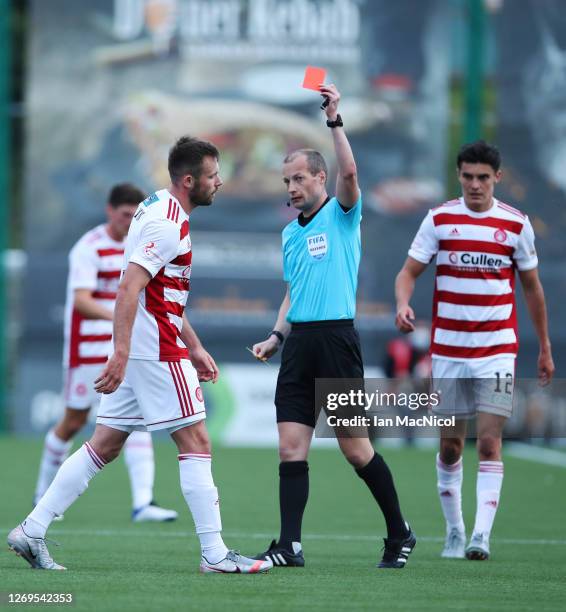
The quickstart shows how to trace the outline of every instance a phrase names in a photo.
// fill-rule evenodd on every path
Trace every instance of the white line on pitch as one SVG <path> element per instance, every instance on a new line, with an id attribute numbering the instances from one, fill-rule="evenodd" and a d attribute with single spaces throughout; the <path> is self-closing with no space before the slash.
<path id="1" fill-rule="evenodd" d="M 157 537 L 174 538 L 195 536 L 193 531 L 147 531 L 133 526 L 123 530 L 101 529 L 68 529 L 56 527 L 49 531 L 51 535 L 89 536 L 108 537 Z M 364 535 L 356 534 L 349 535 L 343 534 L 303 534 L 303 540 L 357 541 L 364 541 L 382 538 L 379 534 Z M 526 539 L 504 538 L 493 538 L 497 543 L 515 545 L 566 545 L 566 539 Z M 274 534 L 262 533 L 230 532 L 223 532 L 224 537 L 231 538 L 270 539 Z M 445 537 L 431 536 L 422 536 L 417 534 L 418 540 L 422 542 L 444 542 Z M 12 528 L 1 527 L 2 531 L 8 531 Z"/>
<path id="2" fill-rule="evenodd" d="M 511 456 L 515 458 L 523 459 L 543 464 L 566 468 L 566 453 L 552 449 L 517 442 L 515 443 L 507 443 L 504 448 L 504 454 Z"/>

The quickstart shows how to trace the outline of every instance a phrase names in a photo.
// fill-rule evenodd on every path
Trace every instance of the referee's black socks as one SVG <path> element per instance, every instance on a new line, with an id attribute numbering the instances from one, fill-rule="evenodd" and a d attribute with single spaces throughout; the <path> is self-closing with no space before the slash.
<path id="1" fill-rule="evenodd" d="M 364 480 L 378 504 L 384 516 L 388 534 L 388 538 L 395 539 L 404 539 L 407 535 L 407 531 L 406 524 L 401 513 L 397 494 L 391 473 L 382 456 L 376 453 L 366 466 L 356 469 L 358 476 Z"/>
<path id="2" fill-rule="evenodd" d="M 308 498 L 309 488 L 308 461 L 287 461 L 279 464 L 280 487 L 279 493 L 281 524 L 281 531 L 278 545 L 293 552 L 292 542 L 301 542 L 301 531 L 302 519 Z"/>

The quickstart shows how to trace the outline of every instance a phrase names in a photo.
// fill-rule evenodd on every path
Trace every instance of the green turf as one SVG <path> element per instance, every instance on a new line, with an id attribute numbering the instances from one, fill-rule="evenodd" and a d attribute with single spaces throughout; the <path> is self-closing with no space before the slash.
<path id="1" fill-rule="evenodd" d="M 55 524 L 48 534 L 62 545 L 49 547 L 55 559 L 70 568 L 67 572 L 32 571 L 23 561 L 7 551 L 0 553 L 0 591 L 73 592 L 78 610 L 270 610 L 460 610 L 564 610 L 566 554 L 564 521 L 566 504 L 566 470 L 507 458 L 503 494 L 492 541 L 492 559 L 486 563 L 439 559 L 443 529 L 436 493 L 433 450 L 383 450 L 395 476 L 404 510 L 420 540 L 404 571 L 375 570 L 385 527 L 366 489 L 337 452 L 322 449 L 311 454 L 311 491 L 304 524 L 304 546 L 307 566 L 304 570 L 280 569 L 261 576 L 199 575 L 198 570 L 198 546 L 191 519 L 179 489 L 176 454 L 172 443 L 156 442 L 156 495 L 161 504 L 181 511 L 178 522 L 165 525 L 132 525 L 129 520 L 129 487 L 122 459 L 106 469 L 66 514 L 64 522 Z M 216 449 L 214 455 L 214 476 L 220 490 L 225 539 L 229 545 L 249 554 L 263 550 L 278 530 L 277 489 L 277 456 L 273 450 Z M 28 513 L 40 451 L 40 442 L 0 438 L 1 489 L 0 524 L 2 536 Z M 465 518 L 469 527 L 473 521 L 475 490 L 475 459 L 471 448 L 466 457 L 464 493 Z M 553 539 L 553 545 L 536 542 Z"/>

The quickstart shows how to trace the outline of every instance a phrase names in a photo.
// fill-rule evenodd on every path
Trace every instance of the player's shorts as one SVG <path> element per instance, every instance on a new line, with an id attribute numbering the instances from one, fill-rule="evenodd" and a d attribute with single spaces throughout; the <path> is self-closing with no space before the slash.
<path id="1" fill-rule="evenodd" d="M 67 367 L 64 372 L 64 396 L 65 406 L 77 410 L 89 410 L 92 406 L 97 406 L 100 400 L 100 396 L 94 389 L 94 381 L 100 375 L 104 368 L 104 364 L 87 364 L 74 367 Z"/>
<path id="2" fill-rule="evenodd" d="M 362 383 L 364 374 L 359 336 L 351 320 L 334 320 L 303 323 L 294 323 L 283 348 L 275 396 L 277 422 L 296 422 L 315 428 L 317 414 L 315 395 L 315 378 L 350 379 L 361 379 Z"/>
<path id="3" fill-rule="evenodd" d="M 434 413 L 446 416 L 454 415 L 458 418 L 470 418 L 481 412 L 497 415 L 509 418 L 512 413 L 513 394 L 515 371 L 515 357 L 509 356 L 496 356 L 488 358 L 459 361 L 432 357 L 432 368 L 433 390 L 440 393 L 440 403 L 432 409 Z"/>
<path id="4" fill-rule="evenodd" d="M 97 418 L 97 423 L 125 431 L 142 430 L 154 431 L 164 429 L 171 431 L 193 424 L 205 418 L 205 406 L 202 392 L 195 368 L 189 360 L 185 359 L 178 362 L 171 362 L 129 359 L 124 380 L 114 393 L 102 395 Z"/>

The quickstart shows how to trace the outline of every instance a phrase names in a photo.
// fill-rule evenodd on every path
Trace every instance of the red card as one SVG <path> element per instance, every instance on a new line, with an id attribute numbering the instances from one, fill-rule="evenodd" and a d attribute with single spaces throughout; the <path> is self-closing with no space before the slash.
<path id="1" fill-rule="evenodd" d="M 305 73 L 303 84 L 303 88 L 311 89 L 316 91 L 320 91 L 319 86 L 324 83 L 326 75 L 326 70 L 323 68 L 311 66 L 307 66 Z"/>

